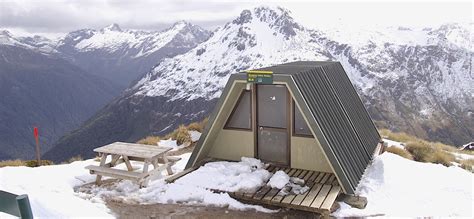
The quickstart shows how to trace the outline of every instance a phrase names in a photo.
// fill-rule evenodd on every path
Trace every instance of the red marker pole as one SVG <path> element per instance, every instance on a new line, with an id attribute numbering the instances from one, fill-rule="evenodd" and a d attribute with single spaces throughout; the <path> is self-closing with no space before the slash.
<path id="1" fill-rule="evenodd" d="M 40 166 L 41 165 L 40 154 L 39 138 L 38 129 L 37 127 L 34 127 L 34 135 L 36 143 L 36 154 L 37 166 Z"/>

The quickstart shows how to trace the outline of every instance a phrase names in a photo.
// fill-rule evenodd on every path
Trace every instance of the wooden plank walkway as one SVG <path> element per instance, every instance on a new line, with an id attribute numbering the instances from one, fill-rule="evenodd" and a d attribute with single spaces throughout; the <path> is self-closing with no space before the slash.
<path id="1" fill-rule="evenodd" d="M 284 191 L 265 185 L 251 192 L 240 192 L 228 193 L 235 199 L 246 201 L 253 204 L 264 204 L 288 208 L 319 213 L 326 217 L 331 213 L 331 209 L 337 197 L 342 191 L 334 174 L 321 172 L 289 168 L 283 168 L 270 165 L 266 169 L 273 173 L 279 170 L 283 171 L 291 177 L 295 177 L 304 180 L 304 185 L 310 187 L 305 193 L 296 195 L 291 193 L 291 191 L 285 191 L 289 194 L 284 195 Z"/>

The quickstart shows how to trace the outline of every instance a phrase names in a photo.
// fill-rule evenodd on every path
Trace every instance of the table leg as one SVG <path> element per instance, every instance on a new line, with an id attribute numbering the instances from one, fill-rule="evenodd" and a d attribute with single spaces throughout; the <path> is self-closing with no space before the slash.
<path id="1" fill-rule="evenodd" d="M 148 159 L 145 159 L 143 169 L 143 173 L 148 173 L 148 169 L 150 162 Z M 140 184 L 140 188 L 142 188 L 146 186 L 147 186 L 148 182 L 148 175 L 147 178 L 146 176 L 144 180 L 143 178 L 143 180 Z"/>
<path id="2" fill-rule="evenodd" d="M 155 170 L 156 169 L 159 167 L 158 162 L 157 158 L 156 160 L 155 158 L 152 162 L 152 164 Z"/>
<path id="3" fill-rule="evenodd" d="M 143 173 L 148 173 L 148 169 L 150 162 L 147 158 L 144 162 Z"/>
<path id="4" fill-rule="evenodd" d="M 101 157 L 100 166 L 104 166 L 107 158 L 108 154 L 104 153 L 102 153 Z M 96 184 L 99 185 L 100 185 L 101 181 L 102 175 L 97 174 L 96 179 Z"/>
<path id="5" fill-rule="evenodd" d="M 168 166 L 166 168 L 168 175 L 172 175 L 173 174 L 171 166 L 165 153 L 163 156 L 164 165 Z"/>
<path id="6" fill-rule="evenodd" d="M 130 162 L 128 158 L 128 156 L 124 155 L 122 155 L 122 156 L 127 167 L 128 171 L 133 171 L 133 169 Z"/>
<path id="7" fill-rule="evenodd" d="M 120 157 L 120 155 L 112 155 L 112 159 L 110 163 L 110 167 L 114 167 Z"/>

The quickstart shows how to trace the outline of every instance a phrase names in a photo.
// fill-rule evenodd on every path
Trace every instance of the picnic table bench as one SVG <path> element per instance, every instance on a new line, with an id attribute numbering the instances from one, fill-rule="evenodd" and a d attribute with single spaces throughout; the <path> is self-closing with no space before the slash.
<path id="1" fill-rule="evenodd" d="M 182 158 L 167 156 L 167 152 L 171 150 L 172 148 L 167 147 L 138 144 L 119 142 L 115 142 L 95 149 L 94 152 L 98 152 L 101 156 L 99 166 L 93 165 L 86 166 L 85 168 L 89 170 L 91 174 L 96 174 L 96 184 L 100 185 L 102 176 L 104 176 L 135 181 L 142 187 L 146 186 L 149 181 L 160 175 L 161 171 L 166 169 L 169 176 L 173 174 L 171 166 Z M 130 162 L 131 160 L 143 162 L 143 167 L 141 172 L 135 172 Z M 125 163 L 127 170 L 112 168 L 122 163 Z M 107 158 L 110 154 L 111 158 L 111 162 L 106 163 Z M 154 169 L 150 171 L 148 169 L 150 164 L 153 165 Z"/>

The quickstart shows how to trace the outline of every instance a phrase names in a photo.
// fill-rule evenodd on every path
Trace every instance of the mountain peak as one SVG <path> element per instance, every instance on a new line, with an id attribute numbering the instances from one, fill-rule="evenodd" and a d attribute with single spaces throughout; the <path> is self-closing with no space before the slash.
<path id="1" fill-rule="evenodd" d="M 181 27 L 190 25 L 190 23 L 188 23 L 188 22 L 184 20 L 182 20 L 175 22 L 173 25 L 173 27 Z"/>
<path id="2" fill-rule="evenodd" d="M 242 11 L 239 17 L 232 21 L 232 23 L 238 25 L 242 25 L 256 21 L 267 23 L 270 27 L 276 30 L 284 35 L 288 38 L 288 37 L 296 35 L 295 29 L 301 30 L 305 29 L 302 26 L 295 22 L 291 16 L 291 12 L 289 10 L 279 7 L 262 6 L 251 9 L 253 10 L 246 10 Z"/>
<path id="3" fill-rule="evenodd" d="M 265 16 L 270 14 L 274 14 L 278 16 L 282 16 L 287 18 L 288 19 L 293 19 L 291 16 L 291 11 L 287 9 L 277 6 L 259 6 L 261 7 L 256 7 L 252 10 L 256 13 L 257 17 L 265 17 Z"/>
<path id="4" fill-rule="evenodd" d="M 0 30 L 0 36 L 3 36 L 11 38 L 12 36 L 12 34 L 7 30 Z"/>
<path id="5" fill-rule="evenodd" d="M 0 30 L 0 44 L 5 44 L 12 45 L 16 43 L 14 42 L 18 43 L 17 39 L 7 30 Z"/>
<path id="6" fill-rule="evenodd" d="M 119 26 L 118 24 L 114 23 L 102 29 L 105 30 L 112 31 L 121 32 L 122 30 Z"/>
<path id="7" fill-rule="evenodd" d="M 189 32 L 195 35 L 198 35 L 203 38 L 207 38 L 210 34 L 210 32 L 204 29 L 197 25 L 195 25 L 191 23 L 184 20 L 180 20 L 175 23 L 169 28 L 166 30 L 164 31 L 170 31 L 183 33 L 187 33 Z"/>

